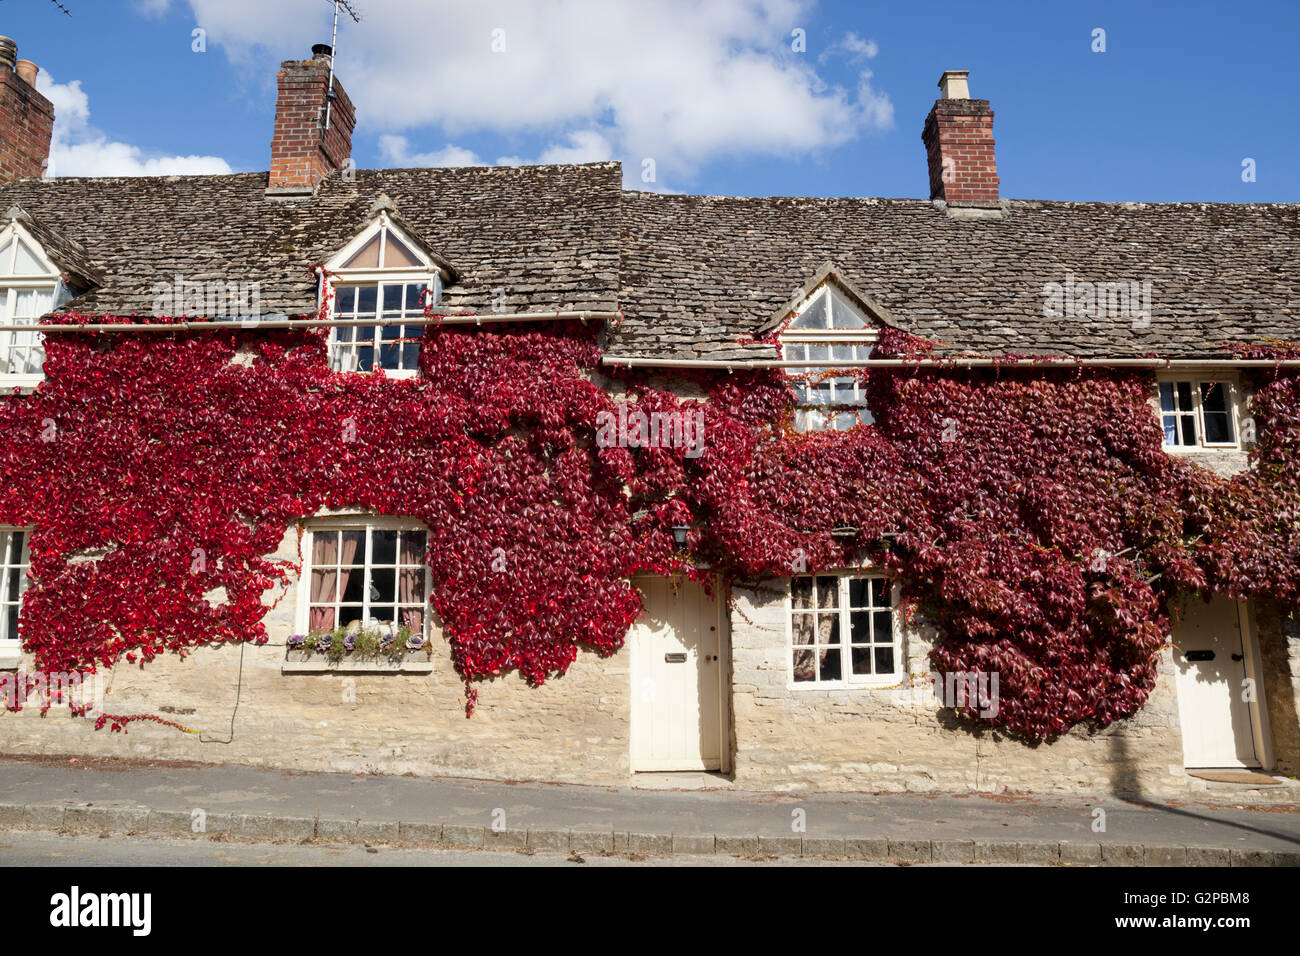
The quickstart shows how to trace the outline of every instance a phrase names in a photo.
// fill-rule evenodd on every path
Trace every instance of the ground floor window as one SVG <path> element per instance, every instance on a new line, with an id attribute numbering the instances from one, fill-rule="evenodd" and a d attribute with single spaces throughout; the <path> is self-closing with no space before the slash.
<path id="1" fill-rule="evenodd" d="M 0 529 L 0 645 L 17 646 L 19 638 L 18 624 L 22 595 L 26 587 L 29 563 L 28 532 L 16 529 Z"/>
<path id="2" fill-rule="evenodd" d="M 339 628 L 395 631 L 403 629 L 412 636 L 425 636 L 429 575 L 425 559 L 428 532 L 417 524 L 386 519 L 361 519 L 316 523 L 308 530 L 306 584 L 306 624 L 310 633 L 325 633 Z"/>
<path id="3" fill-rule="evenodd" d="M 833 574 L 794 577 L 790 581 L 789 615 L 791 648 L 792 680 L 795 685 L 834 685 L 860 683 L 892 683 L 904 667 L 890 584 L 882 575 L 853 572 Z"/>

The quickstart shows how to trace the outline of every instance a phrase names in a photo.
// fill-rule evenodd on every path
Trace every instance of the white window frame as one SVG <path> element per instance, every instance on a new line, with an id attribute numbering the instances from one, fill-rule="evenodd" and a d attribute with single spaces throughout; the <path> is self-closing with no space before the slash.
<path id="1" fill-rule="evenodd" d="M 1158 372 L 1155 400 L 1156 411 L 1162 434 L 1164 436 L 1164 410 L 1161 402 L 1159 385 L 1164 384 L 1172 385 L 1176 397 L 1178 383 L 1189 383 L 1191 388 L 1196 445 L 1169 444 L 1162 439 L 1162 445 L 1168 453 L 1194 453 L 1200 450 L 1234 450 L 1242 448 L 1240 415 L 1241 399 L 1239 376 L 1235 373 L 1224 373 L 1194 370 L 1189 372 Z M 1207 442 L 1201 391 L 1201 385 L 1215 383 L 1224 385 L 1228 388 L 1227 407 L 1234 439 L 1229 442 Z M 1172 414 L 1187 415 L 1187 411 Z"/>
<path id="2" fill-rule="evenodd" d="M 7 525 L 0 525 L 0 667 L 15 667 L 21 660 L 21 642 L 17 633 L 9 634 L 7 628 L 9 603 L 8 598 L 11 576 L 21 568 L 23 576 L 19 583 L 17 599 L 20 619 L 22 597 L 29 584 L 28 574 L 30 567 L 30 542 L 31 528 Z M 20 565 L 9 565 L 8 558 L 12 534 L 24 534 Z"/>
<path id="3" fill-rule="evenodd" d="M 302 570 L 298 583 L 298 597 L 296 611 L 296 633 L 307 635 L 310 630 L 312 560 L 316 532 L 363 531 L 423 531 L 426 535 L 426 559 L 429 540 L 427 527 L 417 520 L 399 517 L 364 514 L 337 514 L 313 518 L 303 523 Z M 428 642 L 433 611 L 432 596 L 432 572 L 425 560 L 424 565 L 424 589 L 422 638 Z M 363 563 L 366 583 L 371 579 L 371 548 L 367 547 Z M 363 624 L 368 619 L 365 613 L 369 606 L 368 589 L 362 615 Z M 335 627 L 342 623 L 338 608 L 338 602 L 334 602 L 336 608 Z"/>
<path id="4" fill-rule="evenodd" d="M 0 248 L 14 237 L 35 254 L 44 271 L 32 274 L 11 274 L 16 263 L 17 243 L 8 251 L 9 262 L 0 264 L 0 324 L 13 324 L 18 295 L 22 291 L 43 292 L 49 293 L 51 309 L 57 306 L 61 297 L 59 269 L 48 257 L 39 243 L 18 222 L 12 221 L 0 233 Z M 7 369 L 14 338 L 23 333 L 7 332 L 0 334 L 0 388 L 7 392 L 15 387 L 31 388 L 43 381 L 44 335 L 39 333 L 34 347 L 42 351 L 42 371 L 10 374 Z M 39 322 L 41 315 L 35 315 L 32 323 Z"/>
<path id="5" fill-rule="evenodd" d="M 784 603 L 787 689 L 801 691 L 818 691 L 856 689 L 894 688 L 907 679 L 908 671 L 900 613 L 901 595 L 899 585 L 892 583 L 889 591 L 892 645 L 896 672 L 888 675 L 876 674 L 856 675 L 852 673 L 851 612 L 849 606 L 849 582 L 854 579 L 890 581 L 882 571 L 872 568 L 824 570 L 820 573 L 796 575 L 786 580 Z M 793 638 L 794 613 L 808 613 L 803 610 L 796 612 L 793 605 L 793 582 L 796 577 L 835 577 L 838 582 L 838 611 L 840 618 L 841 679 L 834 681 L 815 679 L 811 681 L 796 681 L 794 675 L 795 650 L 814 648 L 819 645 L 795 645 Z"/>
<path id="6" fill-rule="evenodd" d="M 804 299 L 793 313 L 797 318 L 822 299 L 826 298 L 828 321 L 837 304 L 861 318 L 865 327 L 857 329 L 798 329 L 788 326 L 778 336 L 782 358 L 788 360 L 816 360 L 811 357 L 812 348 L 823 347 L 827 350 L 826 367 L 784 368 L 785 373 L 792 378 L 830 372 L 835 369 L 832 349 L 852 348 L 852 359 L 867 359 L 880 335 L 872 320 L 829 283 L 825 283 Z M 795 412 L 795 428 L 801 432 L 843 430 L 828 427 L 820 411 L 824 409 L 837 409 L 841 412 L 857 411 L 863 424 L 873 421 L 860 380 L 850 379 L 851 385 L 844 384 L 845 376 L 828 376 L 822 381 L 834 380 L 833 388 L 836 392 L 845 387 L 853 388 L 854 401 L 846 403 L 837 402 L 824 404 L 798 403 Z"/>
<path id="7" fill-rule="evenodd" d="M 432 291 L 424 305 L 437 305 L 441 301 L 444 277 L 441 271 L 406 232 L 394 223 L 387 214 L 381 214 L 337 253 L 325 266 L 329 276 L 328 288 L 322 287 L 322 295 L 328 295 L 331 303 L 330 319 L 336 318 L 334 307 L 339 289 L 345 287 L 359 288 L 376 286 L 376 317 L 382 317 L 384 286 L 423 283 Z M 395 233 L 406 247 L 421 263 L 419 267 L 350 269 L 343 266 L 377 234 L 381 235 L 379 261 L 385 261 L 388 232 Z M 333 369 L 340 342 L 338 338 L 339 327 L 331 327 L 327 345 L 327 358 Z M 416 377 L 419 369 L 383 369 L 384 376 L 395 379 Z M 383 326 L 376 324 L 373 328 L 375 342 L 382 343 Z M 373 364 L 371 369 L 337 369 L 354 374 L 374 374 Z"/>

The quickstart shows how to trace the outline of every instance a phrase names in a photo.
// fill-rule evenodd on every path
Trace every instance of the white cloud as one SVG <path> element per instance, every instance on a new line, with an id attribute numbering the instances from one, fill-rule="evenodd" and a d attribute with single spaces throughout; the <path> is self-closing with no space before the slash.
<path id="1" fill-rule="evenodd" d="M 394 134 L 384 134 L 379 137 L 379 150 L 385 161 L 392 167 L 402 168 L 421 167 L 459 167 L 488 165 L 471 150 L 450 143 L 441 149 L 426 153 L 410 153 L 408 140 L 405 136 Z"/>
<path id="2" fill-rule="evenodd" d="M 132 0 L 132 5 L 138 13 L 147 17 L 154 18 L 160 18 L 167 13 L 170 7 L 170 0 Z"/>
<path id="3" fill-rule="evenodd" d="M 758 154 L 785 157 L 809 156 L 892 124 L 892 103 L 866 70 L 846 87 L 829 83 L 817 73 L 815 58 L 791 52 L 790 30 L 810 20 L 811 0 L 662 0 L 654 4 L 610 3 L 600 0 L 489 0 L 474 4 L 415 4 L 369 0 L 363 24 L 340 23 L 338 73 L 357 107 L 361 125 L 391 134 L 435 127 L 452 142 L 470 133 L 541 137 L 540 158 L 617 158 L 638 171 L 644 159 L 653 158 L 661 176 L 687 177 L 702 164 L 720 157 Z M 236 62 L 262 76 L 276 59 L 307 55 L 312 40 L 328 39 L 330 7 L 318 0 L 189 0 L 197 22 Z M 876 54 L 875 43 L 850 34 L 836 46 L 855 64 Z M 468 158 L 451 145 L 426 156 L 450 155 Z"/>
<path id="4" fill-rule="evenodd" d="M 233 172 L 225 160 L 215 156 L 148 156 L 138 146 L 111 140 L 90 124 L 89 98 L 78 79 L 61 85 L 46 71 L 37 76 L 37 89 L 50 99 L 55 109 L 55 122 L 47 174 L 53 176 L 126 176 L 220 174 Z"/>

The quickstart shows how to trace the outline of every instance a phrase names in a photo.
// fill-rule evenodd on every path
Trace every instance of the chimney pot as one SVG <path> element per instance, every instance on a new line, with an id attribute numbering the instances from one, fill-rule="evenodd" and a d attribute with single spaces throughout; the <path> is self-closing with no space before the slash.
<path id="1" fill-rule="evenodd" d="M 313 59 L 327 59 L 332 57 L 332 48 L 329 44 L 319 43 L 311 47 Z"/>
<path id="2" fill-rule="evenodd" d="M 21 79 L 30 86 L 34 87 L 39 68 L 33 61 L 22 59 L 18 59 L 16 63 L 15 71 L 19 77 Z"/>
<path id="3" fill-rule="evenodd" d="M 0 36 L 0 67 L 6 67 L 11 70 L 15 70 L 17 51 L 17 44 L 12 38 L 5 36 Z"/>
<path id="4" fill-rule="evenodd" d="M 970 99 L 968 83 L 969 71 L 961 70 L 951 70 L 943 72 L 938 83 L 941 93 L 941 99 Z"/>

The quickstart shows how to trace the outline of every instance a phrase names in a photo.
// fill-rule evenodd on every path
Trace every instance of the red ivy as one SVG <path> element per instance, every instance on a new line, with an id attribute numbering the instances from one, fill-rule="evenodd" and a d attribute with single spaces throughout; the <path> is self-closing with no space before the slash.
<path id="1" fill-rule="evenodd" d="M 1149 405 L 1150 375 L 1112 371 L 906 369 L 873 372 L 866 383 L 877 422 L 845 433 L 792 433 L 790 394 L 780 371 L 699 378 L 709 401 L 682 400 L 627 372 L 628 397 L 640 410 L 704 415 L 703 449 L 602 447 L 597 425 L 618 403 L 595 383 L 600 355 L 594 331 L 569 323 L 474 328 L 429 326 L 416 380 L 332 373 L 325 363 L 323 331 L 226 331 L 172 336 L 63 334 L 48 337 L 45 381 L 30 397 L 12 397 L 0 407 L 0 522 L 33 527 L 31 577 L 22 612 L 23 641 L 43 671 L 70 671 L 224 642 L 264 641 L 268 594 L 279 595 L 298 568 L 269 558 L 293 522 L 329 506 L 414 517 L 427 525 L 433 596 L 472 710 L 478 692 L 468 683 L 515 669 L 535 684 L 566 671 L 582 646 L 607 655 L 619 649 L 641 603 L 628 578 L 637 571 L 701 575 L 676 552 L 670 528 L 687 523 L 691 556 L 732 581 L 838 567 L 862 557 L 884 566 L 941 629 L 932 660 L 939 671 L 997 671 L 1001 703 L 992 722 L 1029 738 L 1051 737 L 1084 720 L 1103 725 L 1138 711 L 1154 684 L 1156 654 L 1169 637 L 1168 600 L 1176 591 L 1213 589 L 1300 603 L 1296 506 L 1300 498 L 1300 378 L 1276 370 L 1261 379 L 1254 412 L 1261 439 L 1254 471 L 1227 482 L 1165 454 Z M 927 346 L 886 329 L 876 355 L 924 355 Z"/>

